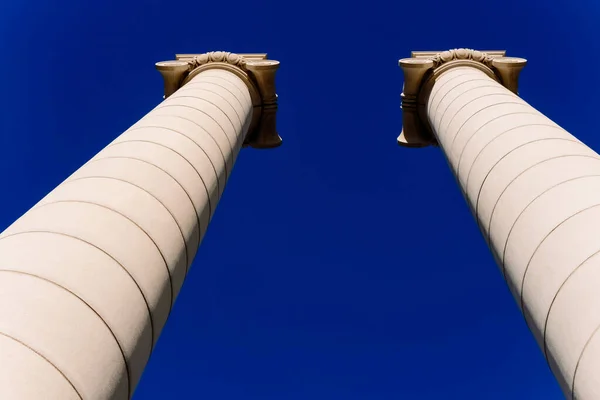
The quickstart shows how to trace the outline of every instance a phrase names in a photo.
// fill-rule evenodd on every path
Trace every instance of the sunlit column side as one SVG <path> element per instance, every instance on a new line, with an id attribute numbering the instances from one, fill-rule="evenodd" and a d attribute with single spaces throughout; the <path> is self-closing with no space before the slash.
<path id="1" fill-rule="evenodd" d="M 222 193 L 256 111 L 246 82 L 237 75 L 225 69 L 211 69 L 201 72 L 111 143 L 14 223 L 0 235 L 0 399 L 71 399 L 94 400 L 130 398 L 171 309 Z"/>
<path id="2" fill-rule="evenodd" d="M 426 121 L 447 159 L 487 241 L 529 325 L 567 397 L 587 400 L 600 399 L 600 246 L 600 156 L 572 135 L 517 96 L 515 87 L 509 90 L 483 69 L 459 64 L 436 75 L 423 104 Z M 518 59 L 498 59 L 492 64 L 502 69 L 502 62 L 525 62 Z"/>

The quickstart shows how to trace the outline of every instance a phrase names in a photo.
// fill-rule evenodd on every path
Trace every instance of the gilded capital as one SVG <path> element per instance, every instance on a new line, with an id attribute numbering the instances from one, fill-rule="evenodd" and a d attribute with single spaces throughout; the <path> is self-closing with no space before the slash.
<path id="1" fill-rule="evenodd" d="M 200 54 L 176 54 L 176 60 L 159 62 L 156 67 L 163 77 L 164 83 L 164 98 L 168 97 L 200 73 L 210 69 L 224 69 L 236 75 L 246 84 L 252 100 L 253 110 L 252 119 L 243 145 L 258 148 L 269 148 L 278 147 L 282 141 L 276 130 L 277 95 L 275 88 L 275 74 L 279 66 L 279 62 L 274 60 L 268 60 L 266 54 L 257 53 L 253 54 L 239 54 L 221 51 L 216 51 Z"/>
<path id="2" fill-rule="evenodd" d="M 429 95 L 434 83 L 445 72 L 453 68 L 466 66 L 478 69 L 516 94 L 518 89 L 518 80 L 520 72 L 526 64 L 526 59 L 505 56 L 506 51 L 482 51 L 471 49 L 460 48 L 439 52 L 430 52 L 424 51 L 412 52 L 411 58 L 400 59 L 399 64 L 404 74 L 404 82 L 401 105 L 403 116 L 403 130 L 397 140 L 400 145 L 407 147 L 423 147 L 436 144 L 436 140 L 430 127 L 425 110 Z"/>

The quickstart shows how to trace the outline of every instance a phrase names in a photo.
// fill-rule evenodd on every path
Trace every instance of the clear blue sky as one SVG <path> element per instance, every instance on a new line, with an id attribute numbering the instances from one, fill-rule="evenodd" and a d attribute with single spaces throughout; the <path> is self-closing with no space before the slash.
<path id="1" fill-rule="evenodd" d="M 280 99 L 279 130 L 285 145 L 273 151 L 244 150 L 185 285 L 135 395 L 135 400 L 176 399 L 246 400 L 511 399 L 561 399 L 562 395 L 489 253 L 438 148 L 404 149 L 395 144 L 401 127 L 400 96 L 403 75 L 396 62 L 414 50 L 441 50 L 450 48 L 507 49 L 509 54 L 530 59 L 522 75 L 520 93 L 525 99 L 595 149 L 600 149 L 597 121 L 600 101 L 586 92 L 600 86 L 598 41 L 600 10 L 597 0 L 507 0 L 502 2 L 373 0 L 362 3 L 315 1 L 146 1 L 8 0 L 0 3 L 0 112 L 0 229 L 4 228 L 126 128 L 162 100 L 162 80 L 152 65 L 179 52 L 229 51 L 266 53 L 282 62 L 277 81 Z"/>

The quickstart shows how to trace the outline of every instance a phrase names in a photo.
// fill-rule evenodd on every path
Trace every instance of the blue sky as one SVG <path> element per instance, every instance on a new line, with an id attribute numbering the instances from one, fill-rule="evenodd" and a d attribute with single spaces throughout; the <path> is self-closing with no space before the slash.
<path id="1" fill-rule="evenodd" d="M 521 77 L 521 96 L 594 149 L 600 149 L 596 118 L 600 101 L 588 90 L 600 87 L 597 19 L 600 13 L 597 0 L 509 0 L 498 3 L 442 0 L 393 2 L 380 0 L 358 3 L 313 1 L 138 1 L 19 0 L 0 3 L 0 74 L 2 81 L 0 132 L 0 229 L 6 227 L 95 153 L 162 100 L 162 81 L 153 64 L 179 53 L 212 51 L 265 52 L 282 63 L 277 78 L 280 106 L 278 127 L 285 145 L 273 151 L 244 150 L 167 325 L 135 394 L 134 400 L 173 399 L 250 400 L 287 399 L 559 399 L 563 397 L 483 241 L 439 149 L 404 149 L 395 145 L 401 126 L 400 96 L 403 75 L 396 62 L 414 50 L 441 50 L 457 47 L 501 49 L 530 60 Z"/>

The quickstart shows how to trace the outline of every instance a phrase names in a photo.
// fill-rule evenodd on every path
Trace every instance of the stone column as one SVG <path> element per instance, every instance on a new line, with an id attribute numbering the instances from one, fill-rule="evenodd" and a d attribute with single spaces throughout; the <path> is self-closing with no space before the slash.
<path id="1" fill-rule="evenodd" d="M 590 400 L 600 397 L 600 156 L 568 132 L 531 106 L 517 95 L 518 74 L 527 62 L 523 59 L 504 57 L 504 52 L 484 52 L 458 49 L 440 53 L 414 53 L 412 58 L 399 61 L 407 79 L 416 76 L 419 82 L 407 82 L 404 87 L 412 90 L 407 97 L 417 98 L 418 125 L 413 114 L 406 120 L 399 144 L 415 147 L 435 143 L 441 148 L 514 296 L 567 398 Z"/>
<path id="2" fill-rule="evenodd" d="M 80 399 L 84 400 L 129 399 L 133 392 L 168 316 L 222 193 L 241 146 L 274 147 L 282 142 L 275 129 L 274 75 L 279 62 L 266 60 L 266 55 L 239 56 L 231 53 L 214 52 L 156 64 L 165 79 L 165 100 L 100 152 L 14 223 L 0 235 L 0 399 Z M 269 110 L 267 121 L 261 118 L 263 107 Z"/>

